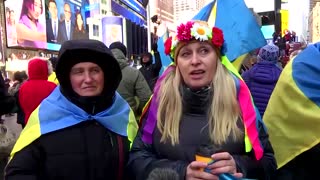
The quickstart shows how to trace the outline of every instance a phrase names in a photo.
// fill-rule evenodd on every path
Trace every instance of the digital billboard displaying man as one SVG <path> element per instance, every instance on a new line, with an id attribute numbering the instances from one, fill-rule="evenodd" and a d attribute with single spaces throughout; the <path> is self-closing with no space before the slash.
<path id="1" fill-rule="evenodd" d="M 57 5 L 55 0 L 49 0 L 48 5 L 49 14 L 50 16 L 46 21 L 47 42 L 52 43 L 56 43 L 58 42 L 57 39 L 59 31 L 59 23 L 58 12 Z"/>
<path id="2" fill-rule="evenodd" d="M 89 0 L 5 0 L 6 22 L 6 29 L 7 47 L 19 47 L 37 49 L 44 49 L 58 51 L 61 45 L 64 41 L 75 39 L 89 39 L 89 32 L 87 24 L 87 18 L 91 17 L 91 11 L 97 11 L 97 8 L 89 6 L 90 4 Z M 95 6 L 98 3 L 94 3 Z"/>

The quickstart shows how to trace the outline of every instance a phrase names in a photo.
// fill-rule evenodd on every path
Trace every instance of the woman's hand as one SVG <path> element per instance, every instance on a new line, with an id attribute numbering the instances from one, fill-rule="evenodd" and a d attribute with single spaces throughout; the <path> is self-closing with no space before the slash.
<path id="1" fill-rule="evenodd" d="M 243 174 L 237 172 L 237 169 L 235 161 L 231 155 L 227 152 L 223 152 L 219 153 L 216 153 L 211 156 L 211 157 L 215 162 L 209 165 L 207 168 L 212 170 L 210 172 L 215 175 L 226 173 L 232 174 L 234 177 L 238 178 L 242 178 L 243 176 Z"/>
<path id="2" fill-rule="evenodd" d="M 207 168 L 208 164 L 203 162 L 196 161 L 192 161 L 187 167 L 186 174 L 186 180 L 219 180 L 219 177 L 217 176 L 203 171 L 204 168 Z"/>

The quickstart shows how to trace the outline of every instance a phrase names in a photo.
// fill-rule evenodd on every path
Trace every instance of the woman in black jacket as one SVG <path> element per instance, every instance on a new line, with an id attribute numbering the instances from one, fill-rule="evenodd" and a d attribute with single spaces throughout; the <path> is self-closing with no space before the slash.
<path id="1" fill-rule="evenodd" d="M 76 19 L 74 28 L 73 35 L 72 34 L 73 39 L 89 39 L 89 35 L 85 28 L 84 21 L 80 11 L 78 13 L 77 11 L 75 15 L 75 19 Z"/>
<path id="2" fill-rule="evenodd" d="M 5 170 L 5 178 L 8 180 L 45 180 L 90 180 L 123 179 L 125 178 L 124 166 L 127 160 L 131 142 L 136 134 L 137 126 L 133 113 L 130 109 L 128 104 L 120 96 L 116 91 L 122 76 L 120 68 L 116 60 L 112 55 L 110 51 L 102 42 L 94 40 L 71 40 L 64 43 L 61 48 L 59 54 L 56 72 L 60 84 L 38 107 L 31 115 L 25 128 L 22 132 L 11 154 L 11 159 Z"/>
<path id="3" fill-rule="evenodd" d="M 179 174 L 180 179 L 222 179 L 223 175 L 232 176 L 237 178 L 270 179 L 276 170 L 276 163 L 273 151 L 259 114 L 255 110 L 247 87 L 227 58 L 221 55 L 221 48 L 224 41 L 222 31 L 217 28 L 210 28 L 206 22 L 198 21 L 190 21 L 185 24 L 181 24 L 178 28 L 176 36 L 168 39 L 165 43 L 165 52 L 174 59 L 174 65 L 170 66 L 159 79 L 155 87 L 153 98 L 150 103 L 146 114 L 142 119 L 142 128 L 135 139 L 130 154 L 128 167 L 135 178 L 141 180 L 146 179 L 152 170 L 158 168 L 172 168 Z M 207 158 L 206 162 L 196 159 L 195 155 L 201 155 Z M 212 164 L 208 162 L 214 160 Z"/>

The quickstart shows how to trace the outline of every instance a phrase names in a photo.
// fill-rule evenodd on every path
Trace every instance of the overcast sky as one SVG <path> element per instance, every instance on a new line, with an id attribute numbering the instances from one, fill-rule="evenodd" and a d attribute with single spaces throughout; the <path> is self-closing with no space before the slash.
<path id="1" fill-rule="evenodd" d="M 254 11 L 257 12 L 273 11 L 274 9 L 274 0 L 245 0 L 246 5 L 250 8 L 254 8 Z"/>

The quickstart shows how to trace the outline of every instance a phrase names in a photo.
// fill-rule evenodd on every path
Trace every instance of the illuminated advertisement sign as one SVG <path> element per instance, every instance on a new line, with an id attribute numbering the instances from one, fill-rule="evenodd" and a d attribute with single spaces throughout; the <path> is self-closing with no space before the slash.
<path id="1" fill-rule="evenodd" d="M 58 51 L 64 41 L 74 39 L 88 39 L 89 37 L 88 29 L 86 23 L 87 18 L 99 12 L 98 6 L 96 0 L 17 0 L 5 0 L 6 28 L 7 47 L 17 47 L 43 49 L 53 50 Z"/>
<path id="2" fill-rule="evenodd" d="M 104 17 L 102 20 L 102 27 L 103 41 L 108 47 L 111 43 L 116 42 L 123 42 L 123 28 L 122 21 L 123 21 L 122 17 Z"/>

